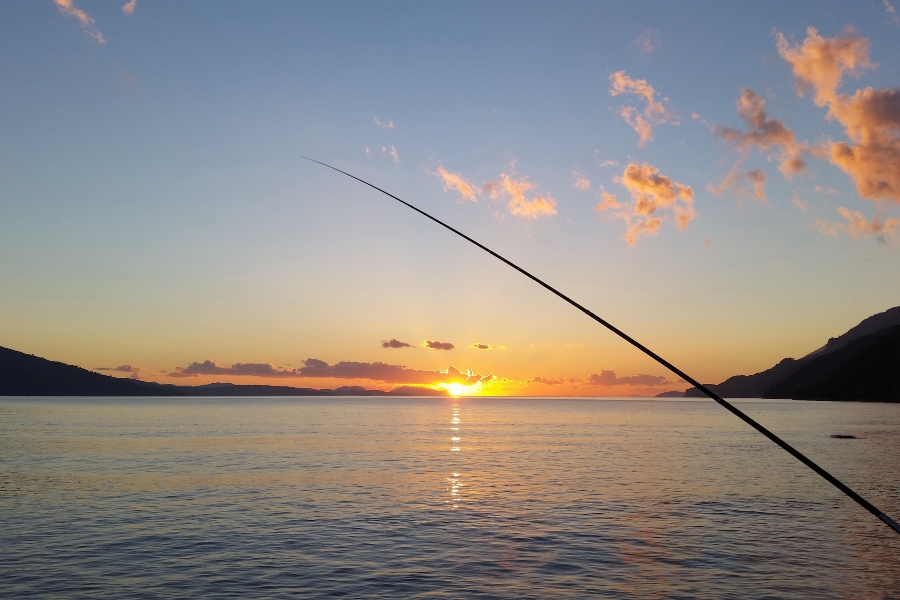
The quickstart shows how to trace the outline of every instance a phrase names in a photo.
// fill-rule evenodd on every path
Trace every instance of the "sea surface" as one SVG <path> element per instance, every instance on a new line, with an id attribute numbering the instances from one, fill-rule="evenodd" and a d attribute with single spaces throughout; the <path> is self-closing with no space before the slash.
<path id="1" fill-rule="evenodd" d="M 210 398 L 196 399 L 2 398 L 0 402 L 0 598 L 900 598 L 900 537 L 774 445 L 709 400 L 550 399 Z M 900 521 L 900 404 L 741 401 L 737 404 L 890 515 Z"/>

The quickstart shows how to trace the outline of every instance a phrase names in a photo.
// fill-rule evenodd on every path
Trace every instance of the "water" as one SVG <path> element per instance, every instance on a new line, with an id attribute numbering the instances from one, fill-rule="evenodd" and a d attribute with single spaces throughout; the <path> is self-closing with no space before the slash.
<path id="1" fill-rule="evenodd" d="M 0 598 L 194 598 L 198 597 L 505 598 L 663 597 L 746 598 L 900 598 L 900 537 L 782 451 L 709 401 L 478 399 L 0 399 Z M 900 517 L 900 405 L 755 401 L 739 405 L 891 515 Z"/>

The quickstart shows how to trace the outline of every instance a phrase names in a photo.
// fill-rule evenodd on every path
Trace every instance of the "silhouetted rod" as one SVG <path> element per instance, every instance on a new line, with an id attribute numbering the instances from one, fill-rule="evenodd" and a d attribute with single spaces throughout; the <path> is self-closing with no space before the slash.
<path id="1" fill-rule="evenodd" d="M 702 392 L 786 451 L 860 505 L 900 535 L 900 525 L 865 499 L 786 442 L 737 408 L 679 369 L 625 333 L 594 313 L 522 268 L 456 229 L 394 195 L 349 173 L 308 157 L 304 158 L 343 174 L 368 186 L 394 199 L 480 248 L 543 287 L 579 310 L 617 335 Z"/>

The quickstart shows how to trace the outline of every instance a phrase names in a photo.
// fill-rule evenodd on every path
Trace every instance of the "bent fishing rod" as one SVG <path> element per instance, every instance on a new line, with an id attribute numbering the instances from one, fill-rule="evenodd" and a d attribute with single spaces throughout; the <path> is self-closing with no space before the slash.
<path id="1" fill-rule="evenodd" d="M 397 201 L 466 240 L 530 279 L 574 307 L 654 360 L 685 381 L 690 384 L 783 449 L 857 503 L 900 535 L 900 525 L 868 501 L 803 454 L 759 423 L 709 389 L 639 342 L 596 314 L 509 260 L 451 226 L 396 196 L 358 177 L 325 163 L 304 156 L 303 158 L 345 175 Z"/>

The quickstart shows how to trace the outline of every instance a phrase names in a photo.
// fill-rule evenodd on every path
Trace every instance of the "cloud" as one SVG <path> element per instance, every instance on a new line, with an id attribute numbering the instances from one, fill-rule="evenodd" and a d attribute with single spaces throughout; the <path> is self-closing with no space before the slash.
<path id="1" fill-rule="evenodd" d="M 469 345 L 471 346 L 469 347 L 481 350 L 500 349 L 506 349 L 506 347 L 501 345 L 491 345 L 479 343 Z"/>
<path id="2" fill-rule="evenodd" d="M 726 175 L 721 184 L 717 187 L 710 183 L 706 188 L 713 194 L 720 196 L 726 191 L 731 191 L 741 197 L 747 197 L 751 195 L 760 201 L 766 202 L 767 198 L 764 187 L 767 178 L 764 172 L 760 169 L 753 169 L 742 173 L 739 167 L 739 163 L 735 163 Z M 748 189 L 744 184 L 745 180 L 752 189 Z"/>
<path id="3" fill-rule="evenodd" d="M 892 25 L 900 25 L 900 17 L 897 13 L 894 6 L 887 0 L 883 0 L 885 8 L 885 18 L 886 22 Z"/>
<path id="4" fill-rule="evenodd" d="M 123 14 L 128 15 L 132 14 L 134 12 L 136 5 L 136 0 L 131 0 L 125 4 L 121 8 Z"/>
<path id="5" fill-rule="evenodd" d="M 625 208 L 620 211 L 611 213 L 612 217 L 624 220 L 628 226 L 624 238 L 629 245 L 634 245 L 641 235 L 656 235 L 663 221 L 672 215 L 679 229 L 684 230 L 689 222 L 696 217 L 693 202 L 693 192 L 690 187 L 676 182 L 660 174 L 656 168 L 646 163 L 640 164 L 632 162 L 626 167 L 622 176 L 614 179 L 628 190 L 632 201 L 627 205 L 621 206 L 612 194 L 604 193 L 602 201 L 594 208 L 598 213 Z"/>
<path id="6" fill-rule="evenodd" d="M 824 194 L 829 195 L 833 195 L 838 194 L 836 190 L 830 187 L 823 187 L 816 185 L 813 188 L 815 192 Z"/>
<path id="7" fill-rule="evenodd" d="M 446 371 L 420 370 L 378 362 L 371 363 L 344 361 L 331 365 L 321 360 L 310 358 L 303 361 L 303 366 L 297 369 L 279 369 L 268 363 L 236 363 L 230 366 L 220 366 L 213 361 L 195 362 L 184 368 L 179 367 L 168 376 L 183 378 L 205 375 L 250 376 L 269 378 L 315 378 L 362 379 L 397 384 L 437 385 L 443 383 L 458 383 L 470 385 L 475 383 L 493 381 L 494 375 L 478 375 L 470 370 L 463 372 L 450 365 Z"/>
<path id="8" fill-rule="evenodd" d="M 376 115 L 373 119 L 373 121 L 379 128 L 384 129 L 393 129 L 395 124 L 389 119 L 386 121 L 381 121 Z"/>
<path id="9" fill-rule="evenodd" d="M 805 213 L 807 212 L 807 203 L 803 200 L 797 196 L 796 192 L 794 192 L 792 200 L 792 204 L 800 210 Z"/>
<path id="10" fill-rule="evenodd" d="M 841 168 L 856 183 L 859 196 L 873 200 L 888 199 L 900 204 L 900 114 L 900 89 L 858 90 L 853 96 L 841 95 L 831 104 L 829 115 L 834 117 L 845 127 L 847 135 L 855 144 L 840 142 L 832 144 L 830 148 L 831 162 Z"/>
<path id="11" fill-rule="evenodd" d="M 598 194 L 600 201 L 593 209 L 599 213 L 603 211 L 621 208 L 623 206 L 618 203 L 615 195 L 604 191 Z"/>
<path id="12" fill-rule="evenodd" d="M 868 57 L 868 40 L 857 34 L 853 27 L 845 28 L 843 36 L 829 39 L 821 37 L 813 26 L 807 29 L 807 37 L 801 45 L 795 46 L 790 44 L 781 32 L 776 32 L 776 41 L 779 53 L 790 65 L 793 71 L 796 90 L 798 95 L 802 96 L 811 89 L 814 93 L 814 102 L 819 106 L 825 106 L 836 98 L 838 88 L 845 72 L 857 76 L 861 70 L 874 68 Z"/>
<path id="13" fill-rule="evenodd" d="M 600 374 L 591 374 L 586 381 L 588 385 L 609 386 L 629 385 L 650 386 L 656 386 L 667 385 L 671 383 L 664 377 L 641 374 L 633 376 L 617 377 L 614 371 L 608 370 L 602 370 Z"/>
<path id="14" fill-rule="evenodd" d="M 82 10 L 76 7 L 72 0 L 53 0 L 61 14 L 74 17 L 79 21 L 84 32 L 88 34 L 96 43 L 105 45 L 106 41 L 101 32 L 96 27 L 93 19 Z"/>
<path id="15" fill-rule="evenodd" d="M 542 216 L 548 216 L 556 214 L 556 201 L 548 194 L 536 196 L 530 200 L 526 198 L 525 193 L 537 187 L 524 177 L 518 180 L 504 173 L 498 181 L 486 183 L 483 187 L 484 191 L 493 199 L 509 197 L 507 205 L 509 212 L 513 215 L 536 219 Z"/>
<path id="16" fill-rule="evenodd" d="M 585 191 L 590 190 L 591 186 L 590 180 L 580 173 L 577 172 L 573 172 L 573 186 L 577 189 Z"/>
<path id="17" fill-rule="evenodd" d="M 559 385 L 568 382 L 572 382 L 575 380 L 567 380 L 563 378 L 549 378 L 535 377 L 526 381 L 527 384 Z"/>
<path id="18" fill-rule="evenodd" d="M 424 347 L 432 349 L 441 350 L 451 350 L 455 348 L 454 344 L 445 342 L 434 341 L 430 341 L 426 340 L 424 343 Z"/>
<path id="19" fill-rule="evenodd" d="M 412 348 L 412 345 L 392 338 L 391 340 L 382 342 L 382 348 L 391 348 L 395 349 L 404 348 Z"/>
<path id="20" fill-rule="evenodd" d="M 656 91 L 645 80 L 632 78 L 626 75 L 625 71 L 618 71 L 608 77 L 611 82 L 610 95 L 633 94 L 642 97 L 647 105 L 640 114 L 636 107 L 626 106 L 621 108 L 619 114 L 639 135 L 638 147 L 642 147 L 652 139 L 652 131 L 654 126 L 667 123 L 678 125 L 679 121 L 675 113 L 666 109 L 665 104 L 669 99 L 663 97 L 662 101 L 656 101 Z"/>
<path id="21" fill-rule="evenodd" d="M 457 191 L 460 195 L 460 200 L 466 200 L 474 202 L 478 202 L 476 186 L 463 178 L 460 174 L 447 172 L 440 164 L 435 172 L 426 171 L 442 179 L 444 191 L 448 192 L 452 189 Z"/>
<path id="22" fill-rule="evenodd" d="M 387 146 L 382 146 L 382 155 L 386 154 L 390 155 L 395 163 L 399 164 L 400 160 L 395 146 L 391 145 L 389 152 Z"/>
<path id="23" fill-rule="evenodd" d="M 658 40 L 658 30 L 654 29 L 647 29 L 632 42 L 633 45 L 637 46 L 643 55 L 648 55 L 661 46 Z"/>
<path id="24" fill-rule="evenodd" d="M 128 364 L 124 364 L 117 367 L 112 368 L 108 367 L 98 367 L 94 370 L 101 371 L 112 371 L 128 373 L 138 373 L 141 369 Z"/>
<path id="25" fill-rule="evenodd" d="M 597 163 L 599 167 L 617 166 L 619 165 L 619 161 L 610 160 L 604 160 Z"/>
<path id="26" fill-rule="evenodd" d="M 770 157 L 776 156 L 780 161 L 779 169 L 785 177 L 789 178 L 805 169 L 806 163 L 802 158 L 808 151 L 808 144 L 797 141 L 794 133 L 779 120 L 773 118 L 769 118 L 765 110 L 766 102 L 749 88 L 742 88 L 740 99 L 736 102 L 738 113 L 747 126 L 746 133 L 737 129 L 717 126 L 712 130 L 735 148 L 744 154 L 748 149 L 756 149 Z"/>
<path id="27" fill-rule="evenodd" d="M 809 27 L 806 38 L 801 45 L 790 45 L 781 33 L 777 34 L 778 51 L 793 71 L 797 92 L 801 96 L 812 89 L 814 104 L 828 107 L 827 120 L 837 120 L 845 129 L 845 133 L 852 143 L 832 142 L 824 144 L 824 153 L 856 183 L 860 197 L 872 200 L 888 199 L 900 204 L 900 130 L 900 88 L 888 88 L 877 90 L 870 87 L 858 90 L 852 95 L 837 93 L 844 74 L 857 75 L 862 71 L 876 67 L 868 57 L 868 40 L 860 35 L 851 27 L 845 28 L 843 35 L 835 38 L 822 38 L 813 27 Z"/>
<path id="28" fill-rule="evenodd" d="M 870 221 L 860 212 L 850 210 L 844 207 L 840 207 L 836 210 L 846 219 L 846 223 L 834 223 L 825 221 L 817 218 L 813 226 L 825 235 L 837 237 L 838 231 L 843 231 L 854 238 L 862 238 L 874 236 L 881 242 L 886 242 L 886 235 L 890 236 L 892 240 L 896 240 L 895 230 L 900 231 L 900 218 L 891 218 L 884 220 L 878 214 Z"/>

